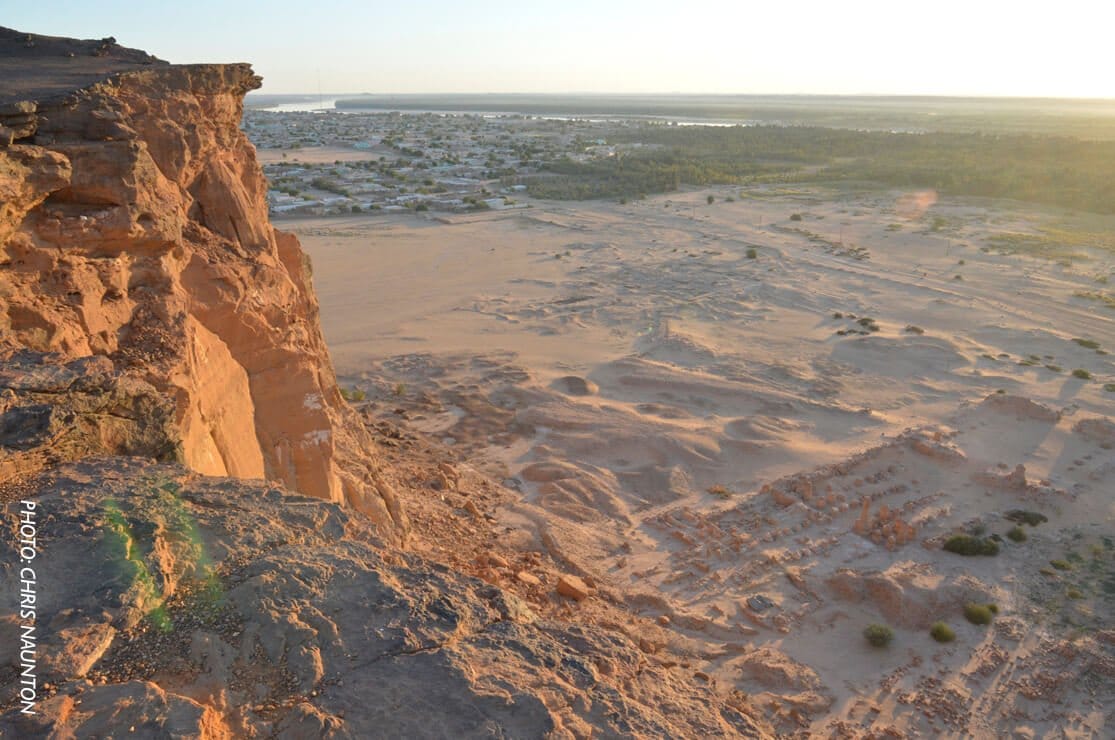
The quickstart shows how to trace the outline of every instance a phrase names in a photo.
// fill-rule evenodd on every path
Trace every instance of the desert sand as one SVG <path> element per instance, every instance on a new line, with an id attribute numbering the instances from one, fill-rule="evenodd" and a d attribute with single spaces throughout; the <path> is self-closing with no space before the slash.
<path id="1" fill-rule="evenodd" d="M 502 480 L 506 491 L 484 526 L 511 553 L 540 549 L 596 586 L 597 597 L 625 602 L 657 625 L 645 638 L 662 664 L 679 664 L 722 689 L 750 695 L 782 732 L 834 736 L 928 736 L 1105 737 L 1114 732 L 1115 632 L 1109 616 L 1115 592 L 1115 386 L 1115 310 L 1081 294 L 1104 294 L 1115 255 L 1083 244 L 1040 255 L 1005 251 L 990 236 L 1052 228 L 1115 232 L 1115 220 L 915 193 L 759 187 L 695 190 L 625 204 L 533 202 L 530 210 L 423 218 L 375 216 L 280 220 L 278 226 L 298 233 L 311 257 L 325 335 L 343 386 L 367 395 L 355 405 L 464 470 Z M 955 533 L 998 538 L 999 555 L 965 557 L 941 549 Z M 870 622 L 890 625 L 895 637 L 885 650 L 868 646 L 861 633 Z M 966 603 L 994 603 L 999 611 L 989 627 L 964 620 Z M 1008 539 L 1014 509 L 1040 513 L 1048 522 L 1018 525 L 1026 541 Z M 954 628 L 955 642 L 934 643 L 927 631 L 938 620 Z M 514 572 L 488 568 L 481 577 L 514 581 Z"/>

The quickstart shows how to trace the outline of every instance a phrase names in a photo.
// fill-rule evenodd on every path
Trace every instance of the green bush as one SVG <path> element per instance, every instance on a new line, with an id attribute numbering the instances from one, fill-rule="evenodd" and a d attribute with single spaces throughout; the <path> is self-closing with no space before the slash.
<path id="1" fill-rule="evenodd" d="M 790 216 L 790 220 L 793 221 L 798 222 L 802 221 L 802 217 L 800 213 L 795 213 Z"/>
<path id="2" fill-rule="evenodd" d="M 1007 532 L 1007 537 L 1012 541 L 1018 543 L 1026 541 L 1029 538 L 1024 529 L 1019 526 L 1015 526 Z"/>
<path id="3" fill-rule="evenodd" d="M 999 554 L 999 544 L 989 538 L 983 538 L 965 534 L 951 536 L 943 545 L 944 550 L 964 556 L 994 556 Z"/>
<path id="4" fill-rule="evenodd" d="M 1060 571 L 1067 571 L 1072 569 L 1072 565 L 1068 561 L 1061 559 L 1055 559 L 1050 561 L 1050 565 L 1054 568 Z"/>
<path id="5" fill-rule="evenodd" d="M 932 624 L 930 630 L 931 637 L 938 642 L 944 643 L 951 642 L 955 639 L 955 633 L 945 622 L 939 621 Z"/>
<path id="6" fill-rule="evenodd" d="M 1015 522 L 1017 524 L 1026 524 L 1030 526 L 1037 526 L 1048 521 L 1046 516 L 1038 512 L 1023 510 L 1009 510 L 1003 516 L 1009 521 Z"/>
<path id="7" fill-rule="evenodd" d="M 1092 376 L 1090 372 L 1084 369 L 1077 368 L 1072 371 L 1072 376 L 1076 378 L 1086 380 L 1091 379 Z"/>
<path id="8" fill-rule="evenodd" d="M 355 387 L 348 389 L 342 387 L 340 390 L 342 396 L 346 401 L 357 402 L 366 400 L 366 392 Z"/>
<path id="9" fill-rule="evenodd" d="M 753 248 L 749 248 L 746 253 L 747 258 L 752 259 L 756 259 L 758 255 L 757 253 L 757 249 Z"/>
<path id="10" fill-rule="evenodd" d="M 888 626 L 880 624 L 871 624 L 866 627 L 863 632 L 864 638 L 873 646 L 879 648 L 886 647 L 892 641 L 894 634 L 892 629 Z"/>
<path id="11" fill-rule="evenodd" d="M 965 617 L 970 623 L 978 625 L 986 625 L 991 623 L 993 619 L 993 613 L 989 606 L 984 604 L 969 603 L 964 606 L 964 613 Z"/>

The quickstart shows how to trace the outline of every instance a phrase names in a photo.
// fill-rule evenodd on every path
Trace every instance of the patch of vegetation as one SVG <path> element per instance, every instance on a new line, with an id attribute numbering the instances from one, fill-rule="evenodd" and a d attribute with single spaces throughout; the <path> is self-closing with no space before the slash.
<path id="1" fill-rule="evenodd" d="M 930 628 L 930 634 L 932 638 L 938 642 L 945 643 L 954 641 L 956 636 L 954 630 L 942 621 L 937 621 L 932 624 Z"/>
<path id="2" fill-rule="evenodd" d="M 999 544 L 992 539 L 965 534 L 959 534 L 951 537 L 944 543 L 943 550 L 965 556 L 994 556 L 999 554 Z"/>
<path id="3" fill-rule="evenodd" d="M 1077 368 L 1072 371 L 1072 376 L 1079 379 L 1087 380 L 1092 378 L 1091 373 L 1085 369 Z"/>
<path id="4" fill-rule="evenodd" d="M 1049 562 L 1050 566 L 1057 570 L 1061 571 L 1065 571 L 1072 570 L 1072 564 L 1066 560 L 1062 559 L 1054 559 Z"/>
<path id="5" fill-rule="evenodd" d="M 905 328 L 905 332 L 920 335 L 922 335 L 926 332 L 922 328 L 915 325 L 907 325 Z"/>
<path id="6" fill-rule="evenodd" d="M 1045 364 L 1045 368 L 1053 372 L 1058 373 L 1062 372 L 1064 370 L 1061 366 L 1053 364 Z"/>
<path id="7" fill-rule="evenodd" d="M 347 388 L 342 387 L 340 390 L 341 395 L 344 400 L 351 402 L 358 402 L 366 400 L 366 392 L 355 387 Z"/>
<path id="8" fill-rule="evenodd" d="M 833 318 L 836 319 L 843 319 L 845 315 L 841 312 L 834 312 L 833 314 Z"/>
<path id="9" fill-rule="evenodd" d="M 795 214 L 791 214 L 790 219 L 792 221 L 799 222 L 803 220 L 802 215 L 798 213 L 793 213 Z"/>
<path id="10" fill-rule="evenodd" d="M 1048 521 L 1046 516 L 1038 512 L 1033 511 L 1016 509 L 1008 511 L 1004 514 L 1004 518 L 1017 524 L 1026 524 L 1030 526 L 1037 526 Z"/>
<path id="11" fill-rule="evenodd" d="M 893 639 L 894 635 L 893 631 L 889 626 L 877 623 L 868 625 L 863 631 L 863 635 L 869 644 L 877 648 L 882 648 L 888 646 Z"/>
<path id="12" fill-rule="evenodd" d="M 747 258 L 752 259 L 756 259 L 758 255 L 757 249 L 753 248 L 748 248 L 746 252 Z"/>
<path id="13" fill-rule="evenodd" d="M 965 617 L 970 623 L 978 625 L 987 625 L 991 623 L 994 617 L 994 614 L 987 604 L 968 603 L 964 607 L 964 613 Z"/>
<path id="14" fill-rule="evenodd" d="M 615 133 L 616 155 L 584 162 L 565 159 L 543 163 L 544 175 L 532 178 L 527 184 L 532 196 L 577 200 L 674 191 L 684 184 L 700 186 L 731 184 L 877 183 L 900 188 L 931 188 L 946 194 L 1018 199 L 1099 213 L 1115 212 L 1110 173 L 1115 170 L 1115 142 L 1078 139 L 1063 136 L 945 132 L 911 134 L 805 125 L 771 125 L 724 127 L 674 127 L 648 123 Z M 637 152 L 624 146 L 635 143 L 642 145 Z"/>
<path id="15" fill-rule="evenodd" d="M 1014 542 L 1019 543 L 1024 542 L 1028 540 L 1028 536 L 1024 529 L 1019 526 L 1015 526 L 1007 532 L 1007 538 Z"/>
<path id="16" fill-rule="evenodd" d="M 1098 349 L 1100 346 L 1099 342 L 1090 339 L 1080 338 L 1073 338 L 1072 341 L 1077 344 L 1083 347 L 1090 349 Z"/>
<path id="17" fill-rule="evenodd" d="M 1106 392 L 1115 393 L 1115 383 L 1109 383 L 1102 386 Z"/>
<path id="18" fill-rule="evenodd" d="M 1079 291 L 1074 294 L 1075 296 L 1098 302 L 1104 305 L 1108 308 L 1115 309 L 1115 295 L 1097 291 Z"/>
<path id="19" fill-rule="evenodd" d="M 1084 598 L 1084 594 L 1079 589 L 1075 588 L 1069 588 L 1066 592 L 1066 597 L 1073 600 L 1079 600 Z"/>
<path id="20" fill-rule="evenodd" d="M 403 382 L 399 382 L 394 386 L 393 391 L 393 396 L 400 397 L 406 394 L 406 386 Z"/>

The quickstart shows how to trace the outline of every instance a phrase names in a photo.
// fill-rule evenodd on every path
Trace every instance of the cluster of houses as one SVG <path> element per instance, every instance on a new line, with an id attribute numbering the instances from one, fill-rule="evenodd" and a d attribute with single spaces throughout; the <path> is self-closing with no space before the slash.
<path id="1" fill-rule="evenodd" d="M 376 212 L 493 210 L 524 207 L 525 179 L 540 174 L 545 163 L 564 158 L 580 160 L 612 155 L 614 151 L 587 122 L 509 115 L 492 116 L 418 113 L 412 114 L 369 112 L 273 112 L 248 109 L 245 114 L 242 128 L 258 149 L 281 151 L 281 160 L 263 165 L 270 183 L 269 202 L 274 214 L 324 215 L 372 211 Z M 323 147 L 343 150 L 343 158 L 323 162 L 320 153 Z"/>

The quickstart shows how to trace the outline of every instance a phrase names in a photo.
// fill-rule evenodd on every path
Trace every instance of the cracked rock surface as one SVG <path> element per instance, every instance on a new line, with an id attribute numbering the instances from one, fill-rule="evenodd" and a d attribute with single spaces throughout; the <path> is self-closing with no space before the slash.
<path id="1" fill-rule="evenodd" d="M 411 554 L 387 550 L 364 515 L 262 483 L 200 476 L 178 465 L 123 458 L 101 458 L 63 465 L 28 484 L 38 492 L 39 582 L 50 585 L 39 602 L 40 648 L 53 659 L 40 666 L 40 679 L 51 686 L 39 717 L 28 720 L 11 711 L 0 723 L 4 736 L 104 736 L 128 726 L 145 737 L 542 737 L 609 736 L 702 737 L 765 734 L 742 698 L 738 705 L 659 666 L 619 632 L 543 619 L 509 592 Z M 9 656 L 1 656 L 0 694 L 13 697 L 17 674 Z M 0 577 L 5 593 L 18 591 L 17 573 L 9 568 Z M 4 634 L 15 630 L 14 618 L 5 619 Z"/>

